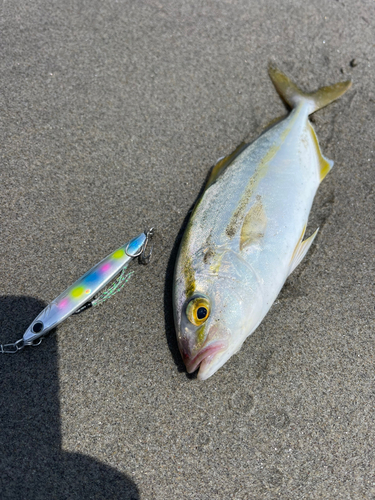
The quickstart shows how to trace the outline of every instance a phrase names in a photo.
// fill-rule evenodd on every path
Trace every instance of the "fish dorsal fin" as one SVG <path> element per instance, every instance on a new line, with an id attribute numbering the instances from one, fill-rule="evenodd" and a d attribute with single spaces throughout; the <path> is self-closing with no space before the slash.
<path id="1" fill-rule="evenodd" d="M 312 244 L 319 230 L 319 228 L 308 238 L 302 242 L 303 239 L 306 227 L 305 227 L 302 233 L 302 235 L 294 250 L 290 264 L 289 273 L 288 271 L 288 276 L 293 272 L 305 256 L 307 252 Z"/>
<path id="2" fill-rule="evenodd" d="M 233 152 L 226 156 L 219 159 L 212 169 L 208 178 L 205 188 L 206 190 L 215 181 L 235 159 L 247 146 L 246 142 L 242 142 Z"/>
<path id="3" fill-rule="evenodd" d="M 331 169 L 333 167 L 334 163 L 333 161 L 328 159 L 322 154 L 316 134 L 314 129 L 312 125 L 308 122 L 308 127 L 312 137 L 316 150 L 318 156 L 319 164 L 319 170 L 320 182 L 322 181 Z"/>
<path id="4" fill-rule="evenodd" d="M 249 246 L 260 242 L 264 235 L 267 224 L 267 217 L 263 205 L 262 201 L 260 196 L 258 196 L 256 202 L 250 209 L 246 215 L 243 222 L 240 235 L 240 251 Z"/>
<path id="5" fill-rule="evenodd" d="M 309 114 L 310 114 L 324 107 L 338 98 L 348 90 L 351 86 L 351 81 L 340 82 L 330 86 L 323 87 L 314 92 L 309 93 L 302 90 L 274 65 L 270 64 L 269 69 L 269 74 L 279 94 L 288 105 L 293 108 L 302 102 L 305 102 L 309 104 Z"/>

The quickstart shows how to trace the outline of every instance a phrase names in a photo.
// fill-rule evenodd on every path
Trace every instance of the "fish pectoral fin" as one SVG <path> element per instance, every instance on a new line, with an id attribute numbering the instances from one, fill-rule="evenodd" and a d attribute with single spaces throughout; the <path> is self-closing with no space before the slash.
<path id="1" fill-rule="evenodd" d="M 319 227 L 310 237 L 303 241 L 303 234 L 295 249 L 291 260 L 289 269 L 288 276 L 293 272 L 300 263 L 305 256 L 313 242 L 319 230 Z"/>
<path id="2" fill-rule="evenodd" d="M 249 145 L 243 142 L 231 153 L 219 159 L 212 169 L 206 183 L 205 190 L 212 184 L 216 181 L 216 180 L 244 149 Z"/>
<path id="3" fill-rule="evenodd" d="M 263 204 L 260 195 L 256 202 L 250 209 L 246 215 L 243 222 L 240 235 L 240 251 L 241 251 L 251 245 L 254 244 L 260 243 L 264 235 L 266 229 L 267 223 L 267 218 Z"/>

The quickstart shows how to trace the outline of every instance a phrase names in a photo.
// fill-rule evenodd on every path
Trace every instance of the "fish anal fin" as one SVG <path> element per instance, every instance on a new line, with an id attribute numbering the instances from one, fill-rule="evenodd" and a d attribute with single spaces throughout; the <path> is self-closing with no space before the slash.
<path id="1" fill-rule="evenodd" d="M 262 239 L 264 235 L 267 224 L 267 218 L 260 195 L 247 213 L 244 219 L 241 230 L 240 237 L 240 251 L 241 251 L 251 245 L 259 243 Z"/>
<path id="2" fill-rule="evenodd" d="M 242 142 L 233 152 L 226 156 L 219 159 L 212 169 L 206 183 L 205 189 L 207 189 L 224 171 L 234 160 L 247 146 L 246 142 Z"/>
<path id="3" fill-rule="evenodd" d="M 303 259 L 311 246 L 319 230 L 319 228 L 308 238 L 302 242 L 306 226 L 303 231 L 300 239 L 296 246 L 292 256 L 289 269 L 288 276 L 293 272 Z"/>
<path id="4" fill-rule="evenodd" d="M 351 86 L 351 81 L 346 81 L 323 87 L 314 92 L 307 93 L 303 91 L 273 64 L 269 64 L 269 74 L 274 84 L 276 89 L 282 98 L 292 109 L 302 102 L 305 102 L 309 104 L 309 114 L 310 114 L 326 106 L 344 94 Z"/>
<path id="5" fill-rule="evenodd" d="M 318 140 L 314 129 L 312 125 L 308 122 L 309 131 L 310 131 L 316 150 L 318 156 L 319 166 L 319 172 L 320 182 L 322 181 L 331 169 L 333 167 L 334 163 L 333 161 L 328 159 L 322 154 Z"/>

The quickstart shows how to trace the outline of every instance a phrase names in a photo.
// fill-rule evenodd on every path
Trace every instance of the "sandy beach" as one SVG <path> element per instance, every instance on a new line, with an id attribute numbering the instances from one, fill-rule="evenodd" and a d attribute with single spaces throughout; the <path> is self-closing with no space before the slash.
<path id="1" fill-rule="evenodd" d="M 154 257 L 148 267 L 132 263 L 134 274 L 121 292 L 103 305 L 66 320 L 38 346 L 0 357 L 0 496 L 2 500 L 87 499 L 156 500 L 375 499 L 374 343 L 375 5 L 371 0 L 262 1 L 156 1 L 95 0 L 82 2 L 35 0 L 2 3 L 1 12 L 0 154 L 1 158 L 0 207 L 0 344 L 17 341 L 40 311 L 93 265 L 147 227 L 155 226 Z M 266 72 L 272 60 L 306 91 L 351 78 L 353 87 L 340 99 L 311 116 L 323 153 L 336 163 L 317 191 L 306 234 L 321 228 L 306 258 L 288 280 L 264 321 L 235 356 L 211 378 L 203 382 L 186 373 L 175 339 L 172 303 L 173 270 L 178 246 L 192 207 L 216 159 L 232 152 L 243 141 L 253 141 L 275 119 L 288 113 Z"/>

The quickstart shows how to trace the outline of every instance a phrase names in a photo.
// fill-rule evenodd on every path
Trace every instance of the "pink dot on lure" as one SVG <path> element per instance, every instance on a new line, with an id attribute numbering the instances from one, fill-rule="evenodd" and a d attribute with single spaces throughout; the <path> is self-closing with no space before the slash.
<path id="1" fill-rule="evenodd" d="M 109 270 L 111 266 L 110 263 L 106 262 L 108 263 L 102 264 L 104 265 L 100 268 L 100 272 L 104 273 L 108 271 Z"/>
<path id="2" fill-rule="evenodd" d="M 69 299 L 67 297 L 62 300 L 61 301 L 58 305 L 58 306 L 60 309 L 64 309 L 68 304 L 69 303 Z"/>

